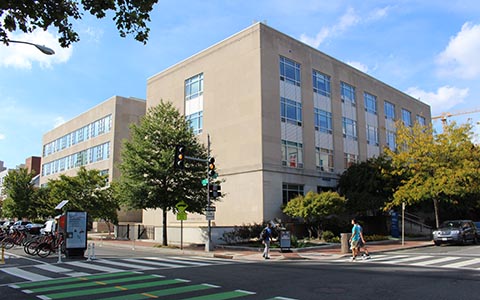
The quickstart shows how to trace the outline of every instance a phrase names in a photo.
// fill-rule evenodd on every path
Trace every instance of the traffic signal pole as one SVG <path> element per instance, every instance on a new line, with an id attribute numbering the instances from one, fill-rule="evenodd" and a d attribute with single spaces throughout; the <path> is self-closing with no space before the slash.
<path id="1" fill-rule="evenodd" d="M 209 164 L 209 159 L 208 159 L 207 160 L 207 207 L 207 211 L 209 211 L 211 206 L 210 195 L 209 190 L 210 192 L 210 183 Z M 211 221 L 209 218 L 208 223 L 208 238 L 207 242 L 205 246 L 205 251 L 208 252 L 213 251 L 213 246 L 211 238 Z M 211 135 L 207 134 L 207 152 L 208 158 L 211 158 L 210 157 L 210 146 L 211 148 L 210 136 Z"/>

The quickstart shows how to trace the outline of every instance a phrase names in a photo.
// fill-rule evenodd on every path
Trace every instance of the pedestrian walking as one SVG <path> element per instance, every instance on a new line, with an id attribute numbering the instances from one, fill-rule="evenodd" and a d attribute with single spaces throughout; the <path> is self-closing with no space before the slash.
<path id="1" fill-rule="evenodd" d="M 269 253 L 270 249 L 270 245 L 272 237 L 272 233 L 271 224 L 267 222 L 267 226 L 262 230 L 261 236 L 262 242 L 265 246 L 264 248 L 263 255 L 262 255 L 264 259 L 270 259 Z"/>
<path id="2" fill-rule="evenodd" d="M 352 250 L 352 254 L 351 261 L 355 261 L 356 258 L 358 254 L 359 248 L 359 242 L 361 239 L 361 228 L 358 222 L 354 217 L 351 221 L 352 225 L 353 225 L 352 230 L 352 234 L 349 240 L 350 244 L 350 249 Z"/>

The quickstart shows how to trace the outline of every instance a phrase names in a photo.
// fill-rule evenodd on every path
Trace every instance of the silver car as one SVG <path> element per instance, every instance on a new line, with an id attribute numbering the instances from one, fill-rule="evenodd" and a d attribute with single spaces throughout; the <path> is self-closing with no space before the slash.
<path id="1" fill-rule="evenodd" d="M 435 245 L 439 246 L 444 243 L 454 243 L 465 244 L 468 242 L 477 243 L 478 239 L 477 229 L 474 223 L 470 220 L 449 220 L 451 221 L 446 221 L 441 224 L 440 227 L 433 232 L 433 238 Z"/>

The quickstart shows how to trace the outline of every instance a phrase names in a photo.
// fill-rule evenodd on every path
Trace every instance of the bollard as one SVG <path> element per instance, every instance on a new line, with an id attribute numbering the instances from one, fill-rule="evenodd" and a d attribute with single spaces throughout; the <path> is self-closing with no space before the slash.
<path id="1" fill-rule="evenodd" d="M 90 242 L 87 246 L 87 261 L 91 261 L 91 245 Z"/>
<path id="2" fill-rule="evenodd" d="M 349 245 L 349 239 L 350 234 L 348 233 L 341 233 L 341 253 L 348 253 L 350 252 Z"/>
<path id="3" fill-rule="evenodd" d="M 5 264 L 5 259 L 4 255 L 5 249 L 4 245 L 2 242 L 1 253 L 1 257 L 0 264 Z"/>
<path id="4" fill-rule="evenodd" d="M 61 251 L 61 243 L 59 243 L 58 248 L 58 258 L 57 263 L 62 263 L 61 254 L 62 256 Z"/>
<path id="5" fill-rule="evenodd" d="M 90 243 L 93 245 L 91 247 L 92 251 L 92 255 L 91 259 L 94 260 L 96 259 L 95 254 L 95 244 L 94 242 Z"/>

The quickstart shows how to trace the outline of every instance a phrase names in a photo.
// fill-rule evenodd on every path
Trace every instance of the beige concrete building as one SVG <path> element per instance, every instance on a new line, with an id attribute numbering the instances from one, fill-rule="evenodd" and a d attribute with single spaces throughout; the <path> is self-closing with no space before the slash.
<path id="1" fill-rule="evenodd" d="M 96 169 L 108 175 L 109 182 L 120 176 L 120 172 L 115 165 L 120 161 L 122 144 L 124 140 L 129 138 L 130 134 L 129 125 L 138 121 L 146 113 L 146 102 L 142 99 L 114 96 L 109 99 L 56 128 L 44 134 L 42 142 L 43 147 L 40 185 L 47 184 L 49 180 L 58 178 L 61 173 L 70 176 L 75 176 L 80 167 L 84 166 L 88 169 Z M 141 211 L 136 212 L 120 213 L 118 218 L 122 222 L 141 222 Z"/>
<path id="2" fill-rule="evenodd" d="M 218 228 L 264 221 L 278 217 L 285 219 L 280 207 L 298 194 L 335 188 L 340 174 L 353 162 L 379 155 L 384 147 L 395 147 L 395 120 L 402 120 L 409 125 L 417 121 L 428 125 L 431 120 L 430 106 L 340 61 L 261 23 L 258 23 L 149 78 L 147 84 L 147 108 L 156 105 L 162 100 L 173 102 L 189 119 L 200 140 L 205 142 L 207 134 L 211 136 L 213 154 L 220 177 L 226 181 L 222 185 L 222 193 L 226 196 L 216 206 L 214 225 Z M 143 224 L 161 226 L 161 213 L 146 211 L 143 217 Z M 193 228 L 206 225 L 205 216 L 189 216 L 184 226 Z M 169 216 L 170 227 L 176 227 L 179 223 L 174 216 Z M 192 232 L 190 237 L 201 238 L 199 233 Z M 175 233 L 170 238 L 175 241 Z"/>

